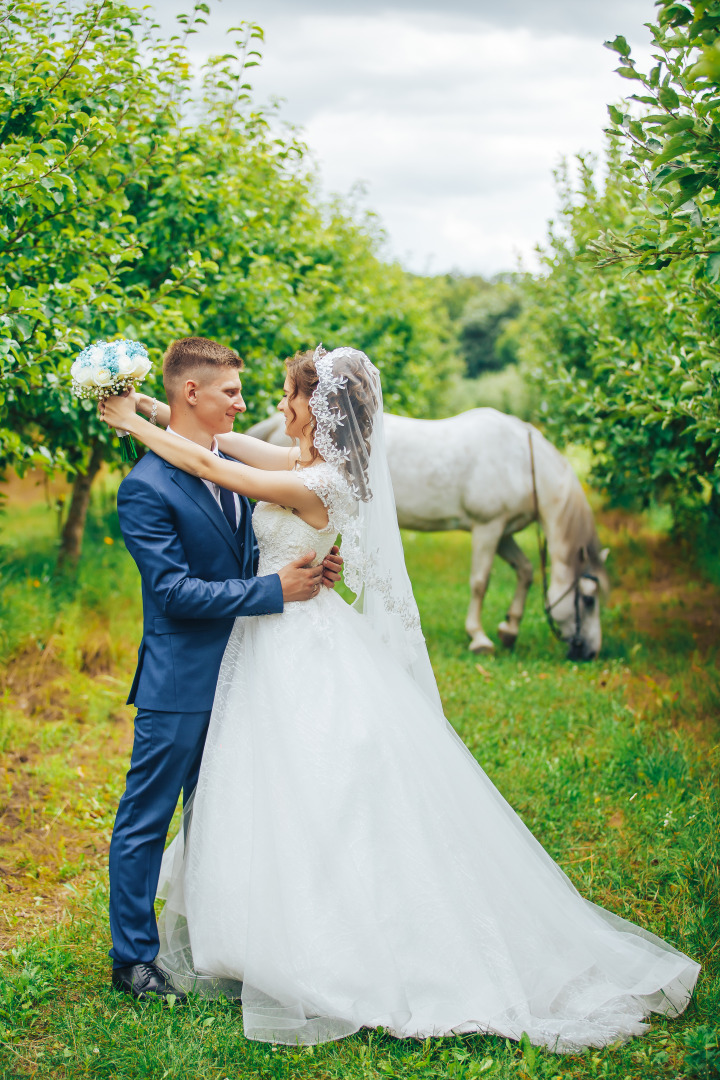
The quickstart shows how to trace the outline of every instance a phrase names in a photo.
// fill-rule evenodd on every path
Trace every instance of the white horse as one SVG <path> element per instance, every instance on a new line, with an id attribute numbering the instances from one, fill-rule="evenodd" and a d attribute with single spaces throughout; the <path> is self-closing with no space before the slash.
<path id="1" fill-rule="evenodd" d="M 482 627 L 481 613 L 495 553 L 512 566 L 517 576 L 517 588 L 506 617 L 497 628 L 501 644 L 511 648 L 517 638 L 533 573 L 532 564 L 512 536 L 538 518 L 548 546 L 552 571 L 544 607 L 559 636 L 569 644 L 569 659 L 594 659 L 601 647 L 600 592 L 607 591 L 606 550 L 601 550 L 591 509 L 578 479 L 566 459 L 531 425 L 490 408 L 479 408 L 442 420 L 421 420 L 385 414 L 385 434 L 400 526 L 421 531 L 466 530 L 472 534 L 471 599 L 465 625 L 471 639 L 469 647 L 475 653 L 492 653 L 494 645 Z M 280 414 L 251 427 L 249 434 L 280 445 L 289 445 Z"/>

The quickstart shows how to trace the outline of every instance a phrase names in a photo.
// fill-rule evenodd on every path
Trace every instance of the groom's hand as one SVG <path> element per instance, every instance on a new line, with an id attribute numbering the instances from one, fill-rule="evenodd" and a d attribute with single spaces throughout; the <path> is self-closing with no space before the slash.
<path id="1" fill-rule="evenodd" d="M 321 586 L 324 570 L 323 564 L 313 567 L 308 565 L 314 558 L 316 553 L 312 551 L 284 567 L 279 572 L 284 602 L 305 601 L 317 595 Z"/>
<path id="2" fill-rule="evenodd" d="M 322 584 L 328 588 L 334 588 L 336 582 L 340 580 L 343 563 L 343 560 L 339 553 L 339 547 L 333 546 L 331 550 L 322 563 L 323 569 L 323 573 Z"/>

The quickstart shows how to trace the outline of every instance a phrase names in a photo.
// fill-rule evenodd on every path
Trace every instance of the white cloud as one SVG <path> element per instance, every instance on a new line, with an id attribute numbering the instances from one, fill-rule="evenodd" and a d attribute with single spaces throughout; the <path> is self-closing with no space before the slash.
<path id="1" fill-rule="evenodd" d="M 652 0 L 609 0 L 604 4 L 562 0 L 542 5 L 515 0 L 494 12 L 488 3 L 471 4 L 453 0 L 444 5 L 416 0 L 405 3 L 337 4 L 331 8 L 321 0 L 295 5 L 276 0 L 248 0 L 241 14 L 267 28 L 263 64 L 251 73 L 256 98 L 285 97 L 280 116 L 299 125 L 320 166 L 323 185 L 328 192 L 347 192 L 358 180 L 367 184 L 367 204 L 378 212 L 389 235 L 389 249 L 413 269 L 439 271 L 453 268 L 488 273 L 513 268 L 518 252 L 529 258 L 556 206 L 551 173 L 562 156 L 601 150 L 608 103 L 626 93 L 628 84 L 613 73 L 614 56 L 603 48 L 599 29 L 609 36 L 619 29 L 643 44 L 647 36 L 640 23 L 653 16 Z M 239 4 L 232 3 L 210 18 L 216 29 L 193 40 L 198 59 L 209 50 L 224 48 L 217 27 L 239 17 Z M 176 0 L 164 0 L 164 22 Z"/>

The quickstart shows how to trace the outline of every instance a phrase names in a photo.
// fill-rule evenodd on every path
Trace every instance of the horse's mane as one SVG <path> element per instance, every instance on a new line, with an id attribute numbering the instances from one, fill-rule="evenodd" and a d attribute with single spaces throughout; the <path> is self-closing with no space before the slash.
<path id="1" fill-rule="evenodd" d="M 576 575 L 587 569 L 596 575 L 604 592 L 608 592 L 609 584 L 607 574 L 601 552 L 601 545 L 596 529 L 593 513 L 580 482 L 571 466 L 566 461 L 565 495 L 561 511 L 562 520 L 565 527 L 565 538 L 572 554 L 573 568 Z"/>

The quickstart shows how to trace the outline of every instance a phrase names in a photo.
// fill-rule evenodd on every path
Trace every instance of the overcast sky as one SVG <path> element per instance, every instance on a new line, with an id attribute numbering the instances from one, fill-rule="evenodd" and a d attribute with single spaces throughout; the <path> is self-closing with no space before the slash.
<path id="1" fill-rule="evenodd" d="M 365 204 L 379 214 L 388 235 L 387 253 L 414 271 L 438 273 L 453 269 L 490 274 L 516 267 L 519 255 L 529 267 L 556 206 L 552 172 L 564 155 L 601 151 L 607 104 L 627 93 L 629 84 L 613 72 L 619 59 L 601 43 L 624 33 L 640 61 L 649 57 L 649 34 L 643 23 L 653 20 L 654 0 L 364 0 L 360 3 L 347 0 L 212 0 L 208 28 L 191 39 L 195 60 L 226 49 L 225 29 L 243 20 L 259 23 L 266 30 L 262 64 L 250 73 L 256 99 L 285 98 L 280 116 L 301 128 L 318 164 L 324 191 L 346 193 L 360 181 L 366 186 Z M 152 5 L 164 30 L 173 28 L 176 14 L 192 7 L 191 0 L 155 0 Z"/>

